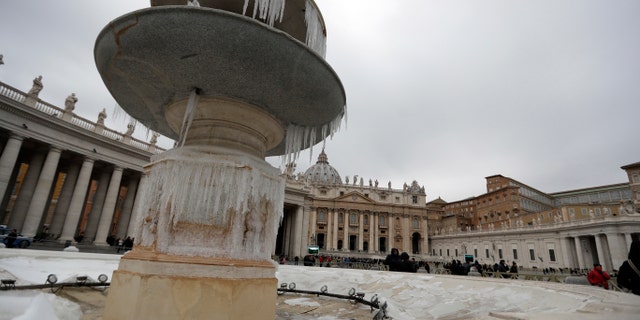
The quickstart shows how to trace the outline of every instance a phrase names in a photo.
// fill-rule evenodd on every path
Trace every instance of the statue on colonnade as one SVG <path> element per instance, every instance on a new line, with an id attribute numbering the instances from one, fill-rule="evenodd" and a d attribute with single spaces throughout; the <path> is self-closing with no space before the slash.
<path id="1" fill-rule="evenodd" d="M 31 89 L 28 91 L 28 95 L 32 96 L 37 97 L 39 93 L 43 88 L 42 79 L 42 75 L 40 75 L 33 80 L 33 84 Z"/>

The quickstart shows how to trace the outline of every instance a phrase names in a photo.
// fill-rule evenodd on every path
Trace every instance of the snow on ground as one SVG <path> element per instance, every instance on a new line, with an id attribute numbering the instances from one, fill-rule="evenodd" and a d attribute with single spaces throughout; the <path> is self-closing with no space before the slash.
<path id="1" fill-rule="evenodd" d="M 405 273 L 363 270 L 279 265 L 276 275 L 279 283 L 295 283 L 298 290 L 318 290 L 326 284 L 330 293 L 345 294 L 352 288 L 365 293 L 368 300 L 374 294 L 389 304 L 388 313 L 395 320 L 434 319 L 487 319 L 497 317 L 511 317 L 521 319 L 600 319 L 613 316 L 617 319 L 636 319 L 640 311 L 640 297 L 626 293 L 607 291 L 597 287 L 520 280 Z M 86 275 L 95 280 L 102 272 L 110 277 L 118 265 L 121 255 L 97 254 L 76 252 L 0 249 L 0 279 L 16 278 L 19 285 L 44 283 L 47 276 L 52 273 L 58 276 L 59 281 L 72 280 L 79 275 Z M 0 291 L 0 319 L 80 319 L 81 309 L 74 303 L 51 294 L 45 294 L 38 291 Z M 321 302 L 314 296 L 293 297 L 285 302 L 290 305 L 312 306 Z M 325 319 L 338 319 L 328 314 Z"/>

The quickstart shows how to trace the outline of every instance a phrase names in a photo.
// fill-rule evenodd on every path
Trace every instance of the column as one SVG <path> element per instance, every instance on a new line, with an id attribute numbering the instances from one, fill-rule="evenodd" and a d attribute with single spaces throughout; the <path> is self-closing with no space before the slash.
<path id="1" fill-rule="evenodd" d="M 338 250 L 338 222 L 340 221 L 338 217 L 338 210 L 334 209 L 333 210 L 333 248 L 337 250 Z"/>
<path id="2" fill-rule="evenodd" d="M 37 234 L 45 209 L 53 183 L 62 150 L 53 146 L 49 151 L 39 177 L 27 214 L 22 230 L 22 234 L 28 237 L 32 237 Z"/>
<path id="3" fill-rule="evenodd" d="M 395 222 L 393 213 L 389 213 L 387 216 L 388 226 L 387 252 L 390 252 L 392 248 L 395 248 L 395 231 L 394 226 Z"/>
<path id="4" fill-rule="evenodd" d="M 95 245 L 108 245 L 106 239 L 110 234 L 112 227 L 112 222 L 116 204 L 117 202 L 120 189 L 120 184 L 123 172 L 123 168 L 119 167 L 115 167 L 111 177 L 106 195 L 105 203 L 104 203 L 100 217 L 98 228 L 95 240 Z"/>
<path id="5" fill-rule="evenodd" d="M 2 202 L 7 191 L 9 182 L 11 180 L 11 176 L 16 165 L 17 160 L 22 143 L 24 138 L 15 134 L 11 134 L 8 140 L 0 157 L 0 203 Z"/>
<path id="6" fill-rule="evenodd" d="M 333 231 L 332 227 L 333 215 L 333 209 L 327 209 L 326 215 L 327 219 L 326 230 L 327 230 L 327 234 L 325 239 L 326 247 L 327 250 L 332 250 L 330 249 L 334 248 L 333 241 Z"/>
<path id="7" fill-rule="evenodd" d="M 575 243 L 578 266 L 578 268 L 582 269 L 585 268 L 585 264 L 583 258 L 582 246 L 580 241 L 580 237 L 578 236 L 577 235 L 574 239 Z"/>
<path id="8" fill-rule="evenodd" d="M 362 252 L 364 248 L 363 244 L 364 242 L 364 212 L 359 210 L 358 215 L 358 252 Z"/>
<path id="9" fill-rule="evenodd" d="M 412 234 L 410 230 L 411 222 L 412 224 L 411 217 L 409 214 L 403 214 L 401 221 L 402 221 L 402 226 L 401 231 L 403 238 L 403 251 L 405 251 L 408 253 L 413 254 L 412 251 L 412 244 L 411 242 L 412 238 Z"/>
<path id="10" fill-rule="evenodd" d="M 126 239 L 126 236 L 131 235 L 127 232 L 131 220 L 132 214 L 133 209 L 140 178 L 136 176 L 132 176 L 129 181 L 127 189 L 126 197 L 123 204 L 121 213 L 117 225 L 117 229 L 115 237 L 116 239 L 119 238 Z"/>
<path id="11" fill-rule="evenodd" d="M 315 207 L 311 207 L 310 218 L 310 235 L 312 235 L 316 241 L 311 244 L 313 245 L 317 245 L 317 236 L 316 232 L 317 220 L 317 208 Z"/>
<path id="12" fill-rule="evenodd" d="M 374 228 L 373 226 L 374 232 L 374 236 L 373 249 L 376 254 L 380 251 L 379 244 L 380 233 L 379 232 L 379 213 L 374 211 L 373 215 L 374 223 Z"/>
<path id="13" fill-rule="evenodd" d="M 597 252 L 598 262 L 602 265 L 605 270 L 610 270 L 608 271 L 612 271 L 611 264 L 606 258 L 604 250 L 604 247 L 602 243 L 602 235 L 600 234 L 596 234 L 595 236 L 594 234 L 596 247 Z"/>
<path id="14" fill-rule="evenodd" d="M 93 170 L 94 160 L 89 158 L 86 158 L 83 163 L 74 189 L 69 208 L 59 240 L 62 242 L 69 240 L 73 240 L 84 206 L 85 197 L 87 193 L 92 171 Z"/>
<path id="15" fill-rule="evenodd" d="M 302 247 L 302 241 L 303 233 L 302 235 L 303 223 L 303 207 L 299 205 L 296 209 L 295 218 L 295 225 L 293 237 L 294 237 L 294 250 L 289 258 L 289 259 L 293 259 L 294 256 L 305 256 L 305 248 Z"/>
<path id="16" fill-rule="evenodd" d="M 631 247 L 632 241 L 633 241 L 632 237 L 630 233 L 625 233 L 624 236 L 625 236 L 626 246 L 626 251 L 629 252 Z"/>
<path id="17" fill-rule="evenodd" d="M 286 214 L 285 212 L 285 218 L 283 222 L 283 252 L 281 252 L 285 255 L 289 255 L 291 253 L 292 249 L 292 229 L 293 219 L 292 214 Z"/>
<path id="18" fill-rule="evenodd" d="M 559 264 L 563 267 L 572 267 L 575 265 L 572 259 L 572 255 L 569 255 L 570 247 L 569 243 L 570 239 L 570 238 L 563 237 L 560 240 L 561 249 L 562 251 L 560 255 L 558 255 L 562 257 L 562 262 Z"/>
<path id="19" fill-rule="evenodd" d="M 72 163 L 67 170 L 65 178 L 55 210 L 53 217 L 49 226 L 49 233 L 55 236 L 59 235 L 61 231 L 70 205 L 73 192 L 78 176 L 81 167 L 79 163 Z"/>
<path id="20" fill-rule="evenodd" d="M 374 227 L 374 212 L 369 212 L 369 242 L 368 253 L 373 253 L 376 251 L 375 248 L 375 236 L 374 234 L 376 230 Z"/>
<path id="21" fill-rule="evenodd" d="M 424 255 L 430 253 L 430 250 L 428 242 L 428 221 L 427 217 L 423 217 L 421 222 L 422 230 L 421 234 L 423 241 L 423 245 L 420 253 Z M 474 258 L 477 259 L 477 257 Z"/>
<path id="22" fill-rule="evenodd" d="M 106 194 L 108 187 L 108 183 L 110 179 L 110 173 L 105 171 L 101 171 L 97 183 L 97 187 L 93 196 L 93 200 L 91 203 L 91 209 L 88 215 L 86 225 L 83 231 L 81 230 L 84 234 L 84 242 L 92 242 L 96 240 L 96 235 L 100 217 L 106 196 Z"/>
<path id="23" fill-rule="evenodd" d="M 304 206 L 301 206 L 303 218 L 302 224 L 301 239 L 302 242 L 301 245 L 303 252 L 303 256 L 300 257 L 301 261 L 304 254 L 305 256 L 307 251 L 306 251 L 309 244 L 309 240 L 310 234 L 309 230 L 310 220 L 309 214 L 306 214 L 309 212 L 309 208 Z"/>
<path id="24" fill-rule="evenodd" d="M 624 250 L 626 247 L 624 244 L 624 240 L 621 234 L 617 234 L 608 233 L 606 236 L 608 247 L 610 253 L 612 265 L 612 269 L 619 269 L 623 262 L 627 260 L 628 255 L 628 251 Z"/>
<path id="25" fill-rule="evenodd" d="M 344 212 L 343 229 L 343 251 L 347 251 L 348 252 L 350 248 L 349 243 L 349 235 L 350 215 L 349 210 L 345 210 Z"/>
<path id="26" fill-rule="evenodd" d="M 39 175 L 45 159 L 45 154 L 41 152 L 37 151 L 31 160 L 26 174 L 24 178 L 15 203 L 10 214 L 9 227 L 19 229 L 17 230 L 22 231 L 27 212 L 29 206 L 37 184 Z"/>

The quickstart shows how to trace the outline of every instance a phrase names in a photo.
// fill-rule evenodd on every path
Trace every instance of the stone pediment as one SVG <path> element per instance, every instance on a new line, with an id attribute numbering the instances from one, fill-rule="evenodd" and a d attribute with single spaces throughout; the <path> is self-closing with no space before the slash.
<path id="1" fill-rule="evenodd" d="M 355 203 L 376 203 L 373 200 L 356 191 L 354 191 L 345 194 L 341 196 L 335 198 L 335 200 L 340 201 L 345 201 Z"/>

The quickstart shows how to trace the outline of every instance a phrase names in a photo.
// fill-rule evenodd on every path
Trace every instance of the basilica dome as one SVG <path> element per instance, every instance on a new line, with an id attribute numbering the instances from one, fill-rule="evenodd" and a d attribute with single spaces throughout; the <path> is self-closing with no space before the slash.
<path id="1" fill-rule="evenodd" d="M 342 184 L 341 178 L 337 170 L 329 164 L 328 159 L 326 154 L 323 150 L 320 154 L 316 163 L 306 170 L 304 175 L 308 182 L 312 184 Z"/>

